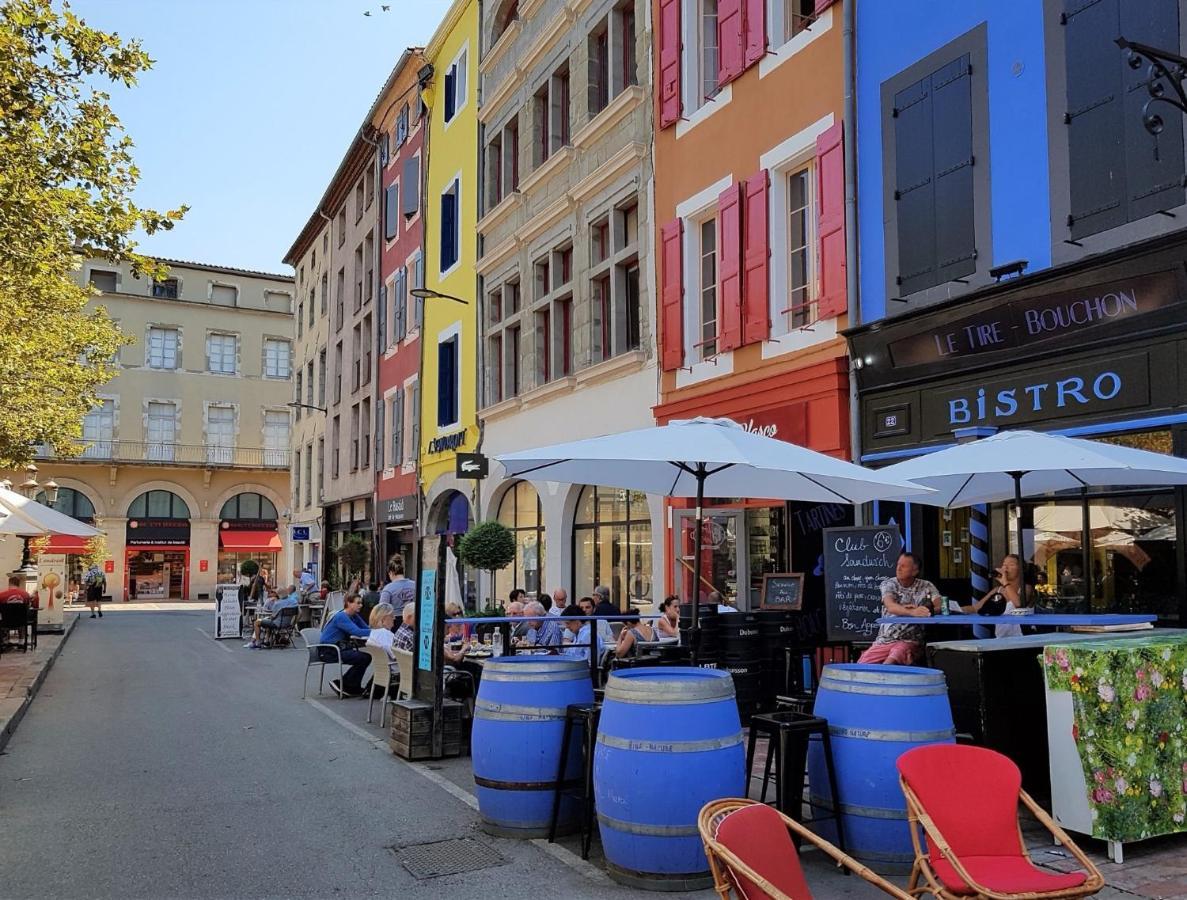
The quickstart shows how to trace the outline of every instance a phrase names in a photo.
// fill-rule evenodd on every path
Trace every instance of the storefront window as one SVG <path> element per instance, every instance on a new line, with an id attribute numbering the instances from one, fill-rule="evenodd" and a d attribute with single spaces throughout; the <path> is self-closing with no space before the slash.
<path id="1" fill-rule="evenodd" d="M 129 518 L 151 518 L 188 519 L 190 515 L 189 508 L 183 499 L 172 492 L 161 490 L 153 490 L 140 494 L 129 506 L 127 514 Z"/>
<path id="2" fill-rule="evenodd" d="M 93 522 L 95 517 L 95 508 L 89 499 L 82 492 L 66 487 L 60 487 L 58 492 L 57 498 L 53 504 L 49 504 L 45 491 L 39 491 L 35 498 L 37 502 L 50 506 L 57 511 L 83 522 Z"/>
<path id="3" fill-rule="evenodd" d="M 529 482 L 518 482 L 505 492 L 500 501 L 497 517 L 498 521 L 513 531 L 516 547 L 515 560 L 511 565 L 495 573 L 494 597 L 505 602 L 513 588 L 519 587 L 534 595 L 545 589 L 543 581 L 543 567 L 545 548 L 545 536 L 541 506 L 537 492 Z"/>
<path id="4" fill-rule="evenodd" d="M 750 573 L 750 609 L 759 609 L 762 597 L 762 591 L 765 575 L 790 571 L 787 556 L 787 519 L 785 506 L 746 509 L 746 530 L 748 541 L 748 557 Z"/>
<path id="5" fill-rule="evenodd" d="M 269 499 L 256 492 L 244 492 L 227 499 L 220 512 L 219 549 L 217 563 L 217 579 L 220 584 L 236 583 L 239 579 L 242 564 L 250 559 L 259 566 L 269 568 L 272 580 L 281 591 L 291 582 L 291 572 L 277 572 L 279 539 L 276 508 Z"/>
<path id="6" fill-rule="evenodd" d="M 646 495 L 636 491 L 586 486 L 579 497 L 574 526 L 574 585 L 576 597 L 590 595 L 597 584 L 609 587 L 613 601 L 621 605 L 626 602 L 645 605 L 653 602 L 652 573 L 652 531 Z"/>

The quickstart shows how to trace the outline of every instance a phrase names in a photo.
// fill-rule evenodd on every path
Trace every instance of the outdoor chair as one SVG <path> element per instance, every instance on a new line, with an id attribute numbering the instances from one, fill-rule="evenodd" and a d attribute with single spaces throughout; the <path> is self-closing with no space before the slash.
<path id="1" fill-rule="evenodd" d="M 12 631 L 17 631 L 20 636 L 20 648 L 25 652 L 28 648 L 29 622 L 29 604 L 18 599 L 0 604 L 0 642 L 7 643 Z"/>
<path id="2" fill-rule="evenodd" d="M 393 702 L 397 699 L 393 694 L 393 688 L 401 680 L 398 672 L 393 679 L 391 668 L 391 661 L 384 650 L 378 647 L 366 646 L 361 648 L 370 655 L 372 660 L 371 668 L 372 672 L 371 687 L 369 695 L 367 722 L 372 723 L 372 711 L 377 688 L 383 688 L 384 695 L 381 701 L 381 718 L 380 725 L 381 729 L 385 727 L 386 719 L 386 711 L 389 703 Z"/>
<path id="3" fill-rule="evenodd" d="M 395 700 L 412 699 L 413 676 L 413 655 L 411 651 L 395 648 L 393 652 L 398 666 L 398 680 Z"/>
<path id="4" fill-rule="evenodd" d="M 332 664 L 336 661 L 339 673 L 338 680 L 341 685 L 344 671 L 341 655 L 341 650 L 336 644 L 328 643 L 320 643 L 320 630 L 315 628 L 301 629 L 300 633 L 308 651 L 308 655 L 303 686 L 302 700 L 307 698 L 307 685 L 309 669 L 315 666 L 320 666 L 319 688 L 319 695 L 323 693 L 325 668 L 327 664 Z M 320 651 L 325 648 L 333 659 L 328 661 L 321 658 Z M 343 695 L 339 693 L 339 698 L 343 700 Z"/>
<path id="5" fill-rule="evenodd" d="M 842 867 L 854 873 L 884 892 L 901 900 L 911 900 L 911 895 L 890 883 L 816 834 L 769 806 L 747 799 L 732 798 L 711 801 L 700 810 L 698 825 L 714 881 L 714 888 L 723 900 L 730 900 L 731 892 L 742 900 L 811 900 L 813 895 L 805 879 L 792 835 L 817 847 Z"/>
<path id="6" fill-rule="evenodd" d="M 1085 897 L 1097 893 L 1105 885 L 1101 873 L 1060 827 L 1021 788 L 1021 772 L 1012 760 L 994 751 L 974 746 L 937 744 L 918 747 L 903 754 L 897 761 L 916 858 L 907 891 L 914 895 L 930 894 L 943 900 L 970 897 L 998 900 L 1030 900 Z M 1019 800 L 1077 860 L 1084 872 L 1056 873 L 1037 867 L 1028 856 L 1018 820 Z"/>
<path id="7" fill-rule="evenodd" d="M 271 622 L 261 622 L 260 630 L 261 634 L 261 640 L 265 646 L 272 648 L 292 644 L 292 635 L 299 610 L 295 607 L 287 607 L 280 610 Z"/>

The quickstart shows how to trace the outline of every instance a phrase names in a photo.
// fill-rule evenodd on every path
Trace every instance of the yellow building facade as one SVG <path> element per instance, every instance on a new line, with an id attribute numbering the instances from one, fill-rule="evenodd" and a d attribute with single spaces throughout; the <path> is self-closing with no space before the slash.
<path id="1" fill-rule="evenodd" d="M 424 52 L 433 74 L 422 86 L 422 98 L 429 112 L 428 163 L 425 181 L 425 288 L 456 299 L 433 297 L 424 300 L 422 348 L 420 455 L 421 488 L 425 505 L 425 533 L 461 533 L 477 518 L 475 482 L 456 479 L 456 453 L 478 449 L 477 398 L 478 352 L 476 277 L 478 199 L 478 121 L 479 3 L 475 0 L 456 0 Z"/>

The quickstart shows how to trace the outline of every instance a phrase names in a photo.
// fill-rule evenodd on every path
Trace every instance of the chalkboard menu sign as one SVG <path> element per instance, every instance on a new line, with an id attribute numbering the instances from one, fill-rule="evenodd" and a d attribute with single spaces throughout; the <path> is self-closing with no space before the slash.
<path id="1" fill-rule="evenodd" d="M 879 588 L 881 581 L 894 575 L 897 559 L 903 548 L 903 542 L 897 526 L 859 526 L 824 529 L 824 562 L 827 633 L 829 641 L 861 642 L 873 640 L 878 628 L 874 621 L 881 616 L 881 594 Z"/>
<path id="2" fill-rule="evenodd" d="M 763 583 L 760 609 L 789 610 L 800 610 L 802 603 L 802 592 L 804 576 L 802 573 L 771 573 L 763 575 Z"/>

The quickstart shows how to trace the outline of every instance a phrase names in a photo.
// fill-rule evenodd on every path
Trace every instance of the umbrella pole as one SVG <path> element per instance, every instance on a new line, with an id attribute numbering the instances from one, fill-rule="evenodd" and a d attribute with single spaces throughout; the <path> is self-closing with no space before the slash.
<path id="1" fill-rule="evenodd" d="M 699 592 L 701 580 L 701 558 L 703 542 L 703 503 L 704 483 L 706 476 L 706 466 L 699 462 L 694 473 L 697 483 L 695 519 L 692 606 L 692 613 L 690 635 L 690 664 L 697 667 L 700 647 L 699 608 Z"/>
<path id="2" fill-rule="evenodd" d="M 1023 561 L 1023 566 L 1025 565 L 1023 535 L 1021 479 L 1023 472 L 1013 472 L 1008 473 L 1013 477 L 1015 490 L 1015 511 L 1016 519 L 1015 526 L 1017 546 L 1017 552 L 1019 559 Z"/>
<path id="3" fill-rule="evenodd" d="M 1081 547 L 1082 581 L 1086 604 L 1085 611 L 1090 613 L 1092 609 L 1093 577 L 1091 557 L 1091 530 L 1090 511 L 1087 496 L 1087 488 L 1081 488 L 1081 510 L 1082 514 Z"/>

